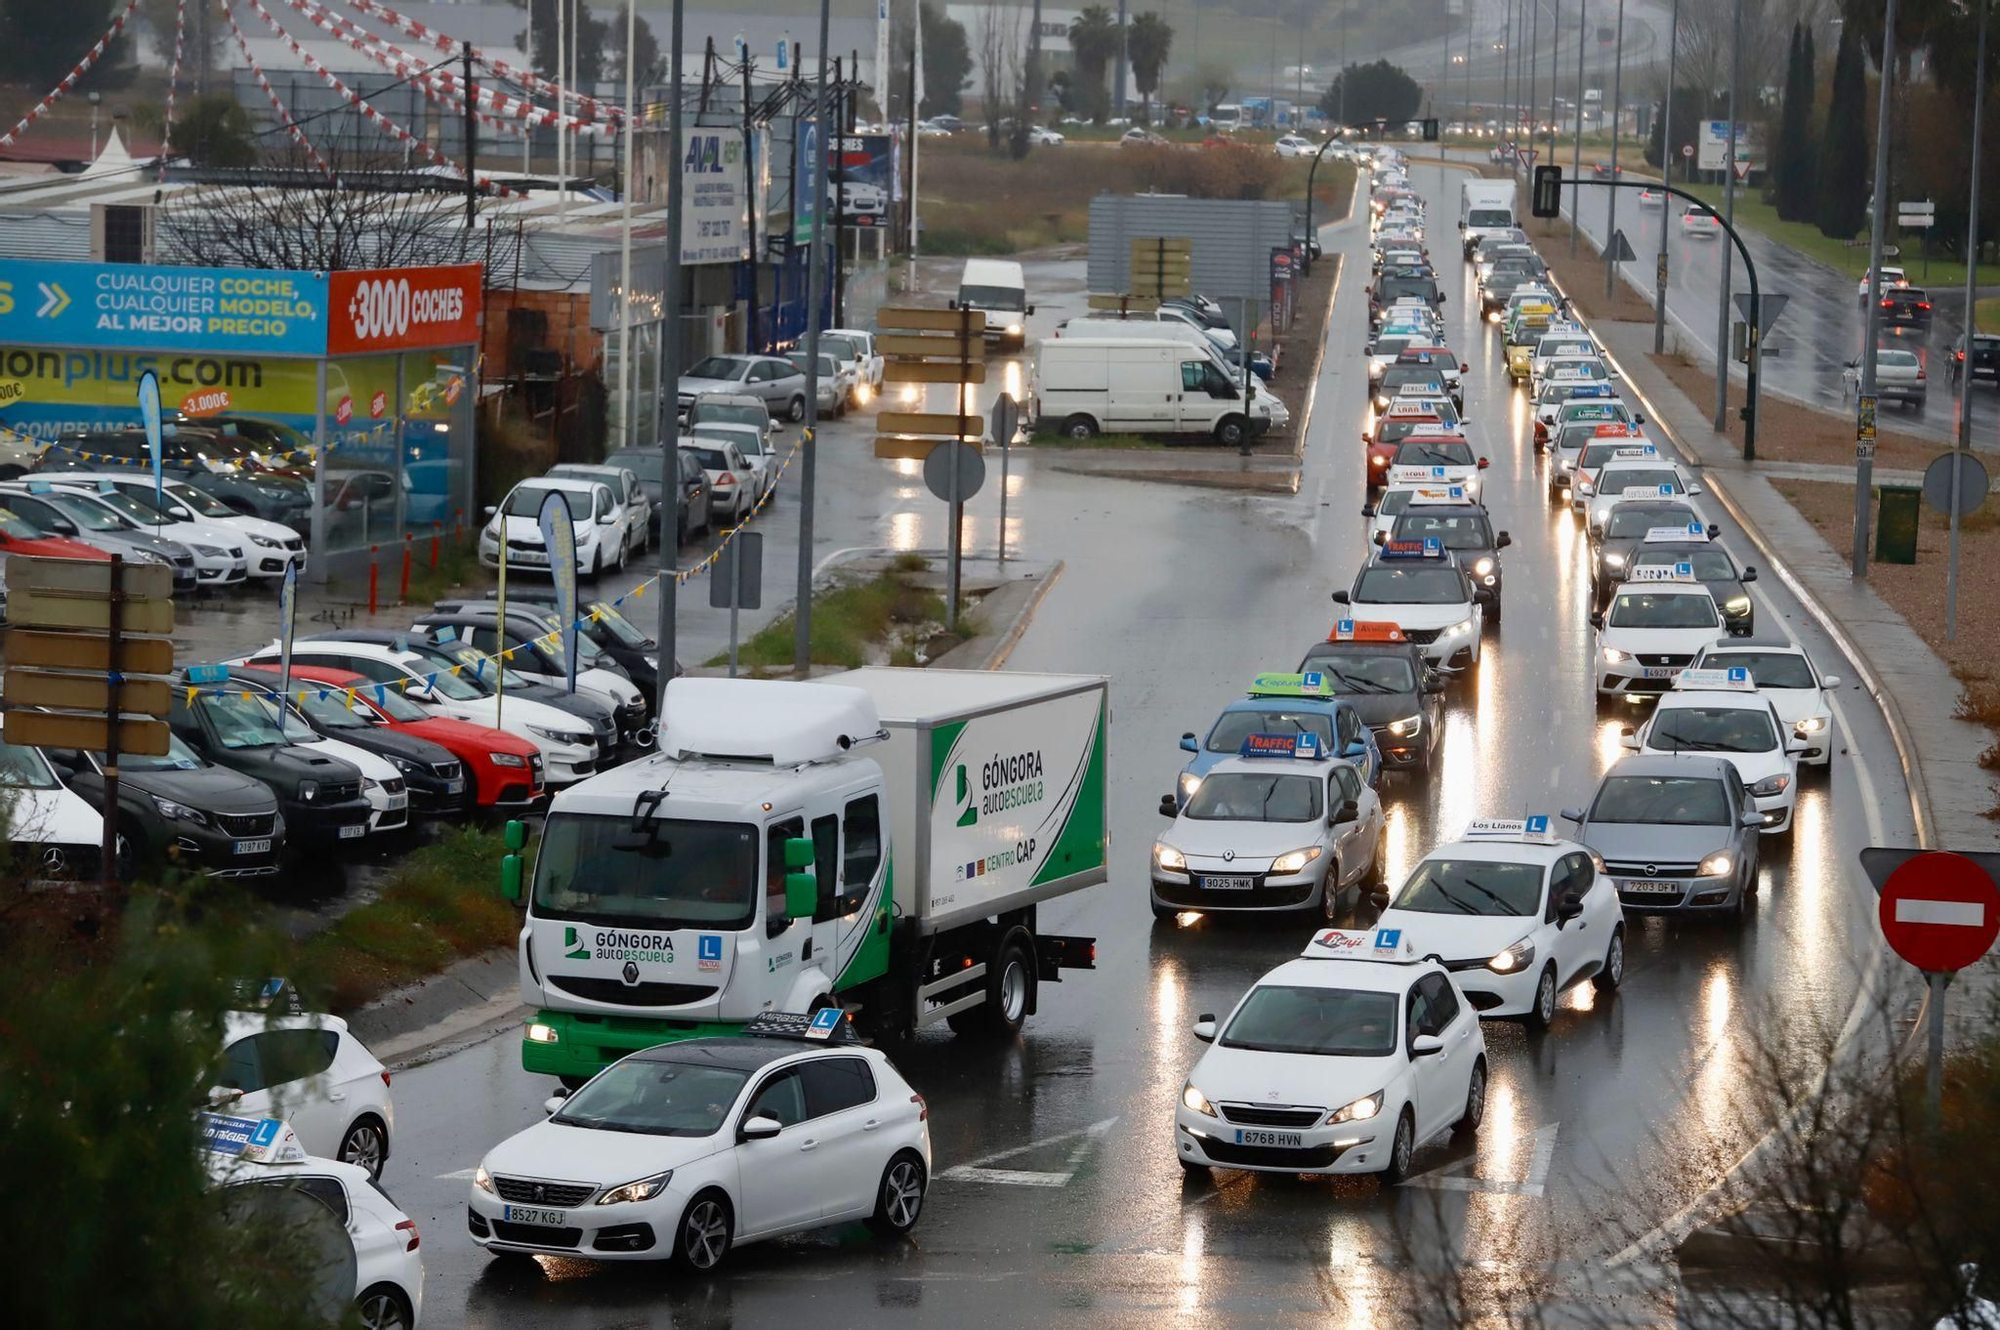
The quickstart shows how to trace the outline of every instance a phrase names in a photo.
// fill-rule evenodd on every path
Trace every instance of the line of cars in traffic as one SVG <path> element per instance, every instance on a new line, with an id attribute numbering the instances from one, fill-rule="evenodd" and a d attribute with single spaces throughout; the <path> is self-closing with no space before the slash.
<path id="1" fill-rule="evenodd" d="M 1546 1029 L 1567 990 L 1584 983 L 1609 996 L 1625 979 L 1625 918 L 1632 913 L 1740 914 L 1756 891 L 1763 840 L 1789 832 L 1803 767 L 1829 768 L 1834 749 L 1829 677 L 1796 642 L 1759 626 L 1749 591 L 1756 570 L 1738 566 L 1696 501 L 1702 486 L 1645 433 L 1609 362 L 1533 263 L 1524 233 L 1496 227 L 1465 247 L 1477 284 L 1506 283 L 1496 347 L 1535 410 L 1535 446 L 1553 506 L 1583 527 L 1590 572 L 1591 681 L 1600 708 L 1632 717 L 1621 729 L 1622 755 L 1584 805 L 1509 819 L 1476 818 L 1453 840 L 1426 850 L 1399 885 L 1382 879 L 1382 777 L 1429 777 L 1447 691 L 1477 676 L 1484 633 L 1499 620 L 1506 532 L 1494 532 L 1455 382 L 1467 369 L 1445 344 L 1438 277 L 1427 259 L 1424 205 L 1389 149 L 1374 164 L 1370 371 L 1378 390 L 1365 475 L 1367 560 L 1349 588 L 1333 592 L 1339 618 L 1290 673 L 1259 676 L 1202 737 L 1182 736 L 1191 758 L 1159 808 L 1172 822 L 1151 847 L 1150 897 L 1156 920 L 1221 912 L 1306 916 L 1317 926 L 1300 954 L 1258 979 L 1224 1016 L 1200 1015 L 1192 1033 L 1209 1047 L 1190 1070 L 1174 1112 L 1173 1149 L 1183 1169 L 1409 1175 L 1417 1149 L 1446 1134 L 1476 1132 L 1484 1112 L 1489 1062 L 1480 1021 L 1507 1016 Z M 1381 909 L 1370 928 L 1338 927 L 1364 890 Z"/>

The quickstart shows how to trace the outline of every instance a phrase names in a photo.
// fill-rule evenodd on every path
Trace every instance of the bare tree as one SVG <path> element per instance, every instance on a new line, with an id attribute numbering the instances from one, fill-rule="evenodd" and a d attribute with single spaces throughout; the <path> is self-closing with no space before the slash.
<path id="1" fill-rule="evenodd" d="M 352 138 L 330 133 L 316 139 L 317 159 L 294 143 L 254 168 L 211 173 L 210 181 L 172 194 L 161 210 L 157 232 L 165 261 L 196 265 L 327 271 L 484 261 L 489 272 L 511 270 L 519 235 L 517 225 L 498 233 L 491 226 L 465 227 L 463 183 L 451 175 L 410 169 L 400 153 L 390 150 L 361 151 L 345 146 Z"/>
<path id="2" fill-rule="evenodd" d="M 1020 58 L 1025 39 L 1025 15 L 1020 0 L 1009 0 L 1005 3 L 990 3 L 982 7 L 976 20 L 976 38 L 980 68 L 982 109 L 991 149 L 1001 148 L 1003 114 L 1016 99 L 1014 93 L 1019 84 Z"/>

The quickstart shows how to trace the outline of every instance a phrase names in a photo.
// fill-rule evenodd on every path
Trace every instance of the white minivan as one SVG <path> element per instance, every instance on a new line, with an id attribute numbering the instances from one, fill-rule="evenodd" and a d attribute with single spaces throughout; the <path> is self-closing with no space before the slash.
<path id="1" fill-rule="evenodd" d="M 1073 336 L 1041 343 L 1031 372 L 1030 393 L 1037 423 L 1072 438 L 1088 438 L 1100 433 L 1207 434 L 1225 446 L 1237 446 L 1268 431 L 1273 425 L 1273 397 L 1255 391 L 1246 413 L 1241 386 L 1207 354 L 1179 343 L 1136 339 L 1087 339 Z"/>
<path id="2" fill-rule="evenodd" d="M 957 297 L 951 303 L 951 308 L 979 311 L 986 314 L 985 337 L 1017 350 L 1025 346 L 1025 318 L 1034 313 L 1034 307 L 1026 302 L 1024 270 L 1019 261 L 973 258 L 965 261 Z"/>

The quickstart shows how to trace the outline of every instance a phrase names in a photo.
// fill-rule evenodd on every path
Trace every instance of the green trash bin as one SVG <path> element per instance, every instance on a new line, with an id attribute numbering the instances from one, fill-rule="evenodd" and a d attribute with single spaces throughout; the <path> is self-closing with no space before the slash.
<path id="1" fill-rule="evenodd" d="M 1917 561 L 1917 549 L 1921 491 L 1918 487 L 1884 485 L 1880 487 L 1880 509 L 1874 553 L 1875 560 L 1882 563 L 1913 564 Z"/>

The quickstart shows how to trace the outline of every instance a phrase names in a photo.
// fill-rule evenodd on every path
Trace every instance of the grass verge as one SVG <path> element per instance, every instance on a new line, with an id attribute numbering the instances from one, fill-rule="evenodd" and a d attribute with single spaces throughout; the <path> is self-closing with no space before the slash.
<path id="1" fill-rule="evenodd" d="M 1763 201 L 1757 190 L 1738 190 L 1734 204 L 1736 223 L 1857 280 L 1867 272 L 1869 253 L 1867 246 L 1850 247 L 1844 240 L 1825 236 L 1814 223 L 1781 221 L 1774 206 Z M 1913 282 L 1923 282 L 1924 262 L 1920 251 L 1921 233 L 1907 231 L 1894 238 L 1903 251 L 1895 261 L 1909 273 Z M 1963 260 L 1934 255 L 1930 268 L 1930 283 L 1935 287 L 1963 285 Z M 1681 183 L 1681 187 L 1721 210 L 1723 192 L 1720 186 Z M 1977 281 L 1982 284 L 2000 282 L 2000 264 L 1980 264 Z"/>
<path id="2" fill-rule="evenodd" d="M 929 564 L 919 556 L 904 555 L 890 568 L 869 578 L 814 593 L 809 647 L 811 663 L 855 669 L 867 663 L 871 651 L 883 648 L 897 629 L 943 621 L 944 598 L 916 580 Z M 791 668 L 794 658 L 794 616 L 786 613 L 742 643 L 739 654 L 740 667 L 756 672 Z M 725 652 L 709 659 L 708 667 L 727 665 Z M 912 650 L 907 663 L 916 664 Z"/>
<path id="3" fill-rule="evenodd" d="M 2000 331 L 2000 297 L 1988 297 L 1975 301 L 1975 316 L 1978 329 L 1983 332 L 1993 332 Z"/>
<path id="4" fill-rule="evenodd" d="M 392 988 L 435 973 L 456 960 L 511 943 L 521 927 L 518 909 L 498 894 L 499 865 L 505 850 L 500 831 L 468 826 L 448 833 L 443 840 L 412 852 L 380 883 L 378 898 L 350 912 L 299 944 L 293 973 L 304 988 L 337 1012 L 349 1011 Z"/>

